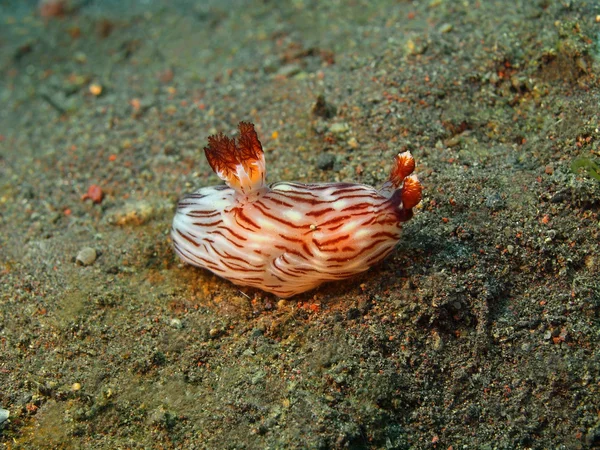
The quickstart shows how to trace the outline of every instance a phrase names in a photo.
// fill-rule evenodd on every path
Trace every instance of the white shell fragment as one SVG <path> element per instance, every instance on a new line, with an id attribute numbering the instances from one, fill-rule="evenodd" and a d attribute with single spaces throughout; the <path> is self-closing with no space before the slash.
<path id="1" fill-rule="evenodd" d="M 88 266 L 94 263 L 97 257 L 96 250 L 90 247 L 83 247 L 79 252 L 76 257 L 76 261 L 78 265 Z"/>
<path id="2" fill-rule="evenodd" d="M 7 409 L 0 408 L 0 427 L 1 427 L 3 423 L 7 420 L 10 414 L 9 410 L 5 410 Z"/>

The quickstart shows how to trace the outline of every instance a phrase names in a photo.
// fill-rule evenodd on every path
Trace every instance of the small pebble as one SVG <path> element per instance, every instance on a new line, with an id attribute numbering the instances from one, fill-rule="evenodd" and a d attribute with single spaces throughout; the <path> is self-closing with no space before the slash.
<path id="1" fill-rule="evenodd" d="M 85 64 L 87 61 L 87 57 L 85 53 L 81 52 L 75 52 L 73 55 L 73 59 L 77 62 L 83 64 Z"/>
<path id="2" fill-rule="evenodd" d="M 347 132 L 350 128 L 348 124 L 346 123 L 334 123 L 329 127 L 329 131 L 334 134 L 341 134 Z"/>
<path id="3" fill-rule="evenodd" d="M 95 83 L 94 83 L 89 86 L 89 91 L 92 95 L 97 96 L 101 95 L 103 89 L 102 85 Z"/>
<path id="4" fill-rule="evenodd" d="M 330 118 L 336 115 L 336 107 L 326 101 L 324 95 L 319 95 L 317 98 L 316 103 L 313 105 L 312 112 L 313 115 L 325 118 Z"/>
<path id="5" fill-rule="evenodd" d="M 585 59 L 581 57 L 578 57 L 575 61 L 578 68 L 583 72 L 587 72 L 588 68 L 588 67 L 587 63 Z"/>
<path id="6" fill-rule="evenodd" d="M 149 221 L 166 208 L 165 204 L 159 203 L 154 203 L 144 200 L 128 201 L 124 206 L 112 211 L 108 214 L 108 221 L 112 224 L 121 226 L 130 225 L 139 226 Z"/>
<path id="7" fill-rule="evenodd" d="M 444 345 L 444 343 L 439 333 L 435 332 L 434 332 L 432 336 L 432 345 L 434 350 L 438 351 L 442 349 Z"/>
<path id="8" fill-rule="evenodd" d="M 424 53 L 427 49 L 428 45 L 426 41 L 422 39 L 418 39 L 414 40 L 412 39 L 408 39 L 405 44 L 405 49 L 409 55 L 419 55 Z"/>
<path id="9" fill-rule="evenodd" d="M 317 158 L 317 166 L 319 169 L 324 171 L 333 169 L 336 159 L 335 155 L 334 155 L 330 153 L 321 153 Z"/>
<path id="10" fill-rule="evenodd" d="M 501 195 L 497 193 L 493 193 L 489 195 L 488 196 L 485 201 L 485 206 L 495 211 L 502 209 L 505 207 L 505 202 Z"/>
<path id="11" fill-rule="evenodd" d="M 300 65 L 296 64 L 288 64 L 283 66 L 278 70 L 276 75 L 282 77 L 290 78 L 300 73 L 302 69 Z"/>
<path id="12" fill-rule="evenodd" d="M 79 252 L 76 257 L 76 261 L 78 265 L 88 266 L 94 263 L 97 257 L 96 250 L 90 247 L 83 247 Z"/>
<path id="13" fill-rule="evenodd" d="M 446 23 L 445 23 L 441 25 L 438 30 L 441 33 L 446 33 L 450 32 L 453 28 L 452 24 Z"/>
<path id="14" fill-rule="evenodd" d="M 0 425 L 7 420 L 10 414 L 9 410 L 8 410 L 1 408 L 0 409 Z"/>
<path id="15" fill-rule="evenodd" d="M 183 327 L 183 325 L 180 319 L 176 318 L 172 318 L 169 323 L 170 326 L 175 329 L 182 329 Z"/>

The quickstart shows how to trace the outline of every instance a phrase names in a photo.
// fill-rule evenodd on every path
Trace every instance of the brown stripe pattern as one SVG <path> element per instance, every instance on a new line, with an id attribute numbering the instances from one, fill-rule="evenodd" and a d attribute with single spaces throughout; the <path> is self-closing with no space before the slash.
<path id="1" fill-rule="evenodd" d="M 420 199 L 420 183 L 411 173 L 414 168 L 414 161 L 408 153 L 397 155 L 390 180 L 379 191 L 370 186 L 344 183 L 308 184 L 281 182 L 270 185 L 248 186 L 264 178 L 264 174 L 244 178 L 244 173 L 231 183 L 225 178 L 230 187 L 206 187 L 186 196 L 179 202 L 171 233 L 175 250 L 182 260 L 190 264 L 208 269 L 236 284 L 256 287 L 285 298 L 311 289 L 326 281 L 343 279 L 364 271 L 388 255 L 394 248 L 400 236 L 401 224 L 412 217 L 412 208 Z M 228 167 L 228 172 L 239 175 L 244 168 Z M 248 179 L 247 185 L 239 187 L 240 180 Z M 406 181 L 406 195 L 402 190 Z M 411 204 L 409 209 L 403 204 Z"/>

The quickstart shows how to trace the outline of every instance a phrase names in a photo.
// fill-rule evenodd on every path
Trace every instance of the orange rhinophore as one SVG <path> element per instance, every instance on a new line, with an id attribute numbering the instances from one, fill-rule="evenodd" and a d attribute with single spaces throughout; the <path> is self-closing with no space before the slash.
<path id="1" fill-rule="evenodd" d="M 415 162 L 410 152 L 406 151 L 397 155 L 394 161 L 393 167 L 390 173 L 390 177 L 389 178 L 395 188 L 398 188 L 407 176 L 408 177 L 414 170 L 415 166 Z"/>
<path id="2" fill-rule="evenodd" d="M 209 145 L 204 148 L 206 157 L 213 171 L 232 188 L 241 193 L 249 193 L 262 187 L 265 181 L 265 170 L 264 153 L 253 124 L 242 121 L 239 125 L 239 137 L 236 141 L 220 133 L 208 138 Z"/>
<path id="3" fill-rule="evenodd" d="M 364 271 L 384 258 L 393 250 L 400 237 L 401 224 L 413 217 L 412 209 L 420 202 L 422 187 L 414 172 L 415 162 L 409 151 L 397 154 L 389 178 L 379 190 L 367 185 L 343 183 L 309 184 L 282 182 L 266 185 L 264 154 L 253 124 L 240 122 L 238 138 L 234 140 L 220 133 L 209 137 L 205 153 L 209 164 L 226 185 L 202 188 L 179 201 L 171 232 L 175 250 L 183 261 L 208 270 L 236 284 L 256 287 L 284 298 L 312 289 L 326 281 L 343 279 Z"/>

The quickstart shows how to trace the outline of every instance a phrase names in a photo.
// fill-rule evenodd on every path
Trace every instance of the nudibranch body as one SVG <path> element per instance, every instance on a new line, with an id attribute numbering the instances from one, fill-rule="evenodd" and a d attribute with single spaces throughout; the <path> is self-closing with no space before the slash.
<path id="1" fill-rule="evenodd" d="M 421 200 L 421 185 L 413 172 L 415 163 L 411 153 L 405 152 L 397 155 L 388 181 L 378 190 L 367 185 L 343 183 L 309 184 L 282 182 L 266 185 L 264 156 L 262 146 L 251 123 L 240 122 L 237 141 L 220 134 L 209 137 L 205 153 L 210 166 L 227 185 L 203 188 L 184 197 L 178 205 L 171 232 L 175 250 L 181 259 L 187 263 L 204 268 L 236 284 L 255 287 L 284 298 L 312 289 L 326 281 L 344 279 L 364 271 L 387 256 L 393 249 L 400 237 L 401 224 L 413 216 L 412 210 Z"/>

